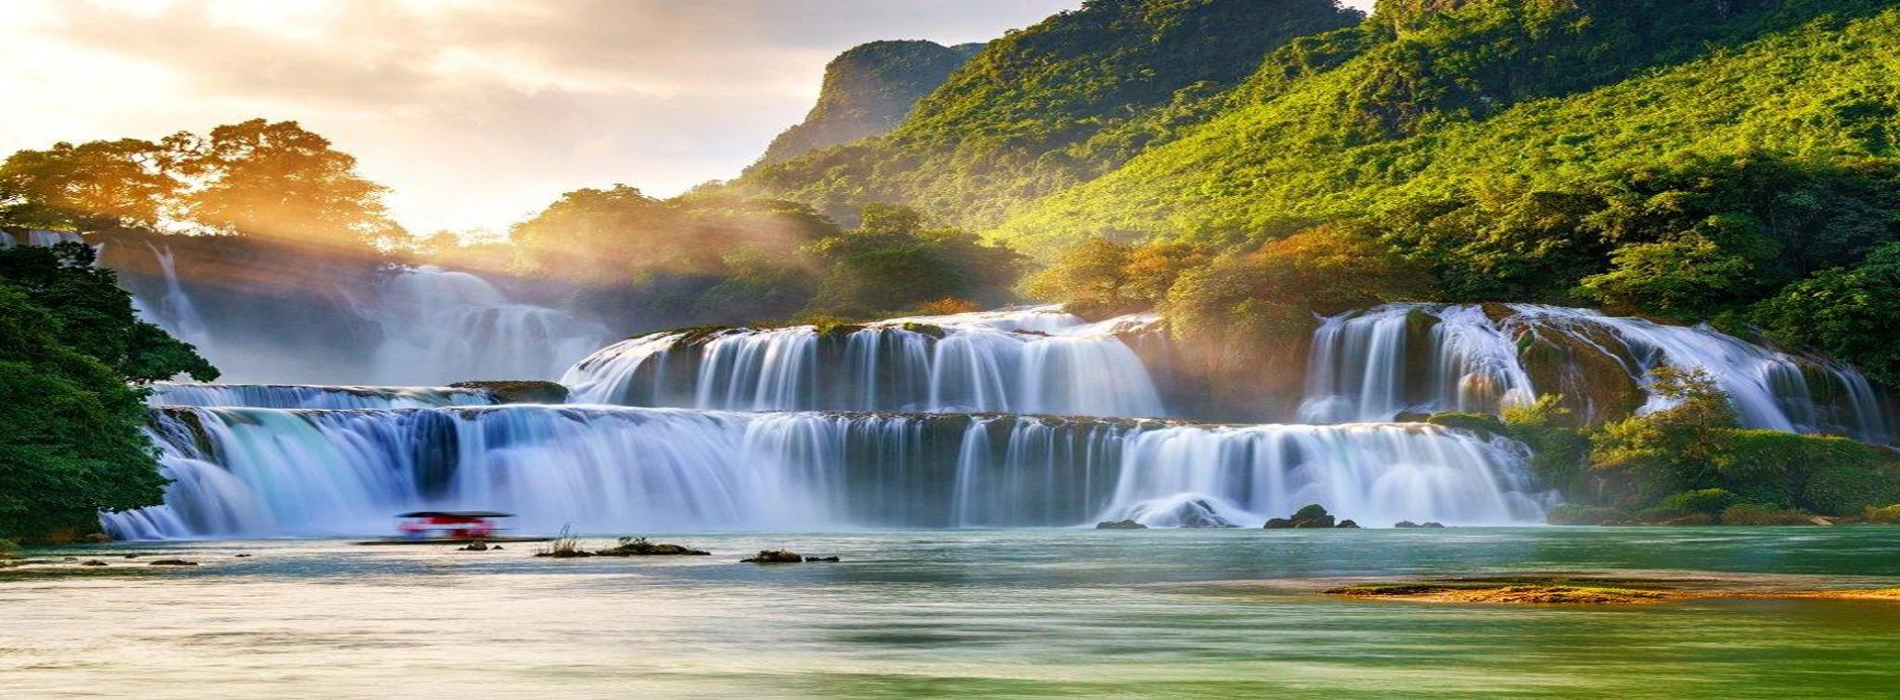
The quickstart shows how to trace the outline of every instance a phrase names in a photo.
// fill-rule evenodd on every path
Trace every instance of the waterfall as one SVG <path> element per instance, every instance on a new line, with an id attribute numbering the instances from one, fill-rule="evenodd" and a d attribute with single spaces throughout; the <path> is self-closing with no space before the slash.
<path id="1" fill-rule="evenodd" d="M 16 229 L 24 236 L 24 240 L 17 239 L 14 234 L 0 230 L 0 248 L 9 247 L 22 244 L 30 246 L 51 246 L 63 243 L 85 243 L 84 238 L 81 234 L 70 232 L 33 229 Z"/>
<path id="2" fill-rule="evenodd" d="M 1123 417 L 1156 417 L 1168 415 L 1147 369 L 1121 336 L 1144 331 L 1156 319 L 1140 315 L 1091 324 L 1051 307 L 1027 307 L 993 312 L 897 319 L 840 328 L 801 326 L 773 329 L 701 329 L 653 334 L 611 345 L 574 365 L 563 377 L 577 403 L 739 410 L 953 412 L 996 412 Z"/>
<path id="3" fill-rule="evenodd" d="M 401 387 L 205 384 L 160 382 L 152 384 L 147 403 L 152 406 L 237 407 L 292 409 L 382 409 L 490 405 L 497 403 L 493 395 L 485 390 L 442 387 Z"/>
<path id="4" fill-rule="evenodd" d="M 142 318 L 161 327 L 174 337 L 194 345 L 201 355 L 214 356 L 211 334 L 192 299 L 181 284 L 176 269 L 174 253 L 169 246 L 160 247 L 148 244 L 164 279 L 165 293 L 155 305 L 135 297 L 134 305 Z"/>
<path id="5" fill-rule="evenodd" d="M 499 509 L 520 514 L 524 530 L 546 533 L 567 524 L 598 533 L 729 529 L 780 530 L 814 528 L 1071 526 L 1130 516 L 1155 525 L 1180 524 L 1179 510 L 1157 505 L 1183 500 L 1217 504 L 1219 518 L 1248 527 L 1312 501 L 1372 526 L 1420 518 L 1471 525 L 1536 522 L 1549 498 L 1529 484 L 1519 447 L 1425 425 L 1265 426 L 1230 427 L 1017 416 L 899 415 L 801 412 L 749 413 L 653 408 L 518 405 L 477 408 L 323 411 L 246 408 L 155 408 L 149 429 L 171 483 L 164 506 L 102 515 L 109 532 L 127 539 L 383 534 L 391 514 L 416 509 Z"/>
<path id="6" fill-rule="evenodd" d="M 542 379 L 559 375 L 563 367 L 599 346 L 606 336 L 604 328 L 553 309 L 511 302 L 500 290 L 475 275 L 425 266 L 397 273 L 384 282 L 364 311 L 383 330 L 384 340 L 374 353 L 373 372 L 377 380 L 389 383 L 443 383 L 473 379 Z"/>
<path id="7" fill-rule="evenodd" d="M 1731 399 L 1744 426 L 1787 431 L 1837 433 L 1876 443 L 1892 442 L 1892 423 L 1868 380 L 1859 371 L 1840 363 L 1760 346 L 1704 326 L 1671 326 L 1641 319 L 1608 316 L 1591 310 L 1535 305 L 1452 305 L 1396 304 L 1325 319 L 1314 335 L 1301 420 L 1316 422 L 1393 420 L 1400 412 L 1495 412 L 1545 393 L 1583 394 L 1572 398 L 1605 412 L 1625 394 L 1643 397 L 1623 410 L 1651 411 L 1667 407 L 1667 400 L 1649 389 L 1643 379 L 1649 370 L 1663 365 L 1706 370 Z"/>

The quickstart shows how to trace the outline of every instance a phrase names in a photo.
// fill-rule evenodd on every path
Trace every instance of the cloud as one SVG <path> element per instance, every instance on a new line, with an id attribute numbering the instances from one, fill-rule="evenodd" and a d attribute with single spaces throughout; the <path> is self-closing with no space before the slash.
<path id="1" fill-rule="evenodd" d="M 571 188 L 624 182 L 667 195 L 706 180 L 732 176 L 810 106 L 826 61 L 851 45 L 884 38 L 921 38 L 947 43 L 984 40 L 1079 4 L 1079 0 L 815 0 L 796 2 L 745 0 L 513 0 L 504 4 L 471 0 L 183 0 L 143 2 L 0 0 L 9 22 L 0 28 L 0 93 L 11 97 L 0 117 L 0 149 L 40 148 L 58 140 L 159 136 L 257 117 L 298 120 L 359 157 L 366 174 L 392 187 L 391 209 L 411 229 L 506 227 Z"/>

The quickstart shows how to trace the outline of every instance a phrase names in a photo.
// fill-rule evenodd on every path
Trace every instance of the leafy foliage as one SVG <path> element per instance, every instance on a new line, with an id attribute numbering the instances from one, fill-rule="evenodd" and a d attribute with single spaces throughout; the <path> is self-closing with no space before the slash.
<path id="1" fill-rule="evenodd" d="M 980 43 L 946 47 L 927 41 L 876 41 L 852 48 L 829 62 L 818 100 L 804 121 L 779 134 L 770 144 L 758 165 L 769 165 L 784 162 L 805 153 L 886 133 L 908 115 L 917 101 L 942 84 L 951 72 L 982 47 Z"/>
<path id="2" fill-rule="evenodd" d="M 0 538 L 42 538 L 62 529 L 70 533 L 96 527 L 95 513 L 159 503 L 165 481 L 159 474 L 152 448 L 141 431 L 145 420 L 144 392 L 127 383 L 166 378 L 183 371 L 208 381 L 218 375 L 193 349 L 134 317 L 128 294 L 117 288 L 113 272 L 91 266 L 93 250 L 77 243 L 52 247 L 18 247 L 0 250 L 0 421 L 9 427 L 0 433 Z"/>
<path id="3" fill-rule="evenodd" d="M 894 132 L 749 172 L 741 187 L 808 202 L 839 217 L 867 202 L 902 202 L 958 226 L 972 226 L 998 222 L 1010 203 L 1045 194 L 1104 172 L 1153 144 L 1175 138 L 1183 125 L 1209 115 L 1208 102 L 1252 73 L 1270 50 L 1295 37 L 1345 26 L 1359 18 L 1326 0 L 1088 0 L 1079 8 L 989 43 L 925 98 Z"/>
<path id="4" fill-rule="evenodd" d="M 1789 342 L 1820 348 L 1853 363 L 1871 375 L 1890 383 L 1900 382 L 1900 343 L 1895 342 L 1894 329 L 1900 328 L 1900 243 L 1890 243 L 1876 250 L 1858 265 L 1823 271 L 1787 287 L 1755 308 L 1753 318 L 1776 336 Z"/>

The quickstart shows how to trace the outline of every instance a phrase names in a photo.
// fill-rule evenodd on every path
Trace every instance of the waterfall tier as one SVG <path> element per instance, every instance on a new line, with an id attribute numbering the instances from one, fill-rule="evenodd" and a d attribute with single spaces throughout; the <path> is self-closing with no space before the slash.
<path id="1" fill-rule="evenodd" d="M 386 409 L 492 405 L 500 402 L 487 390 L 441 387 L 398 387 L 155 383 L 147 402 L 151 406 L 233 407 L 292 409 Z"/>
<path id="2" fill-rule="evenodd" d="M 1156 321 L 1152 316 L 1133 316 L 1092 324 L 1052 307 L 1031 307 L 994 312 L 894 319 L 865 325 L 824 328 L 801 326 L 773 329 L 725 328 L 663 332 L 625 341 L 597 352 L 572 367 L 563 379 L 576 403 L 734 410 L 957 412 L 994 412 L 1121 417 L 1158 417 L 1168 415 L 1146 367 L 1121 336 L 1141 332 Z"/>
<path id="3" fill-rule="evenodd" d="M 1496 412 L 1544 394 L 1561 394 L 1593 420 L 1666 407 L 1666 400 L 1648 390 L 1643 378 L 1649 370 L 1662 365 L 1706 370 L 1731 397 L 1744 426 L 1787 431 L 1835 433 L 1882 444 L 1893 441 L 1892 419 L 1870 382 L 1854 368 L 1824 359 L 1775 350 L 1702 326 L 1671 326 L 1640 319 L 1607 316 L 1595 311 L 1536 305 L 1452 305 L 1395 304 L 1328 318 L 1314 334 L 1300 419 L 1313 422 L 1388 421 L 1405 412 Z"/>
<path id="4" fill-rule="evenodd" d="M 520 405 L 483 408 L 329 411 L 236 408 L 155 408 L 149 425 L 171 483 L 164 506 L 102 516 L 110 533 L 125 539 L 378 534 L 387 531 L 391 514 L 418 509 L 499 509 L 521 514 L 525 530 L 546 533 L 568 523 L 585 532 L 641 532 L 719 529 L 1068 526 L 1130 517 L 1158 527 L 1185 523 L 1192 509 L 1247 527 L 1313 502 L 1373 526 L 1407 519 L 1466 524 L 1537 523 L 1548 500 L 1524 474 L 1521 447 L 1427 425 L 1219 426 L 1015 416 L 717 412 L 671 409 Z"/>

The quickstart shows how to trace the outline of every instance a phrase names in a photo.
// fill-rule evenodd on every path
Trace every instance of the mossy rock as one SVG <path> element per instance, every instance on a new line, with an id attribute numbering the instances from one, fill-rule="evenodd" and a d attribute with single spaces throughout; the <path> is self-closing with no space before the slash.
<path id="1" fill-rule="evenodd" d="M 1493 415 L 1472 413 L 1448 413 L 1437 413 L 1428 417 L 1425 422 L 1443 427 L 1471 432 L 1485 438 L 1503 435 L 1508 435 L 1509 428 L 1503 421 Z"/>

